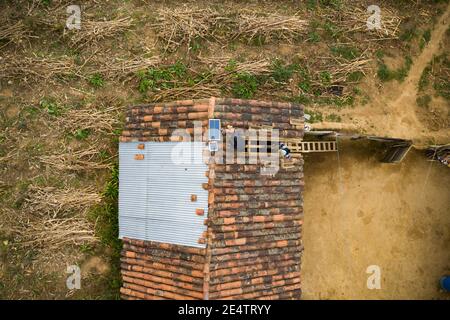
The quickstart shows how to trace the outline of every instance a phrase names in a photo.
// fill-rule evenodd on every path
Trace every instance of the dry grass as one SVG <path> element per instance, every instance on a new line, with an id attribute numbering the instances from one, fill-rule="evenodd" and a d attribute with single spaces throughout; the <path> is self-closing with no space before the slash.
<path id="1" fill-rule="evenodd" d="M 109 162 L 110 159 L 102 159 L 98 151 L 94 147 L 90 147 L 83 150 L 74 151 L 72 150 L 67 150 L 62 154 L 55 154 L 46 156 L 42 156 L 38 159 L 42 162 L 40 163 L 46 164 L 51 167 L 57 170 L 66 171 L 80 171 L 87 170 L 106 169 L 110 169 L 112 165 Z"/>
<path id="2" fill-rule="evenodd" d="M 65 189 L 58 189 L 54 187 L 40 187 L 31 185 L 29 188 L 27 197 L 24 204 L 24 210 L 33 213 L 34 215 L 45 216 L 53 219 L 66 217 L 75 213 L 79 216 L 84 216 L 87 210 L 92 206 L 101 202 L 102 198 L 93 188 Z"/>
<path id="3" fill-rule="evenodd" d="M 160 60 L 158 56 L 150 57 L 138 56 L 131 59 L 127 59 L 102 55 L 101 57 L 96 57 L 95 60 L 88 58 L 80 65 L 76 64 L 73 58 L 66 56 L 53 57 L 26 56 L 9 55 L 7 56 L 0 56 L 0 80 L 4 79 L 8 80 L 17 79 L 25 83 L 34 83 L 42 80 L 53 83 L 67 82 L 71 79 L 86 79 L 90 74 L 99 73 L 107 79 L 117 79 L 126 82 L 133 78 L 137 71 L 156 65 Z"/>
<path id="4" fill-rule="evenodd" d="M 235 24 L 236 26 L 232 39 L 241 38 L 250 41 L 258 37 L 262 37 L 266 43 L 272 40 L 284 40 L 290 43 L 302 34 L 307 30 L 308 22 L 295 15 L 286 16 L 275 13 L 264 14 L 251 12 L 242 12 L 238 14 Z"/>
<path id="5" fill-rule="evenodd" d="M 179 8 L 169 9 L 165 8 L 158 10 L 158 15 L 157 22 L 153 25 L 158 31 L 158 36 L 165 44 L 165 51 L 169 50 L 173 50 L 185 43 L 190 50 L 193 39 L 194 40 L 200 38 L 205 40 L 215 37 L 214 30 L 216 28 L 222 23 L 227 22 L 228 18 L 221 16 L 217 11 L 210 8 L 177 7 Z"/>
<path id="6" fill-rule="evenodd" d="M 30 56 L 22 56 L 10 55 L 0 57 L 0 80 L 5 79 L 18 79 L 26 83 L 36 81 L 43 81 L 56 82 L 57 80 L 62 81 L 70 77 L 81 77 L 80 68 L 75 64 L 74 60 L 66 56 L 54 57 L 40 57 L 36 55 Z"/>
<path id="7" fill-rule="evenodd" d="M 19 244 L 23 247 L 36 249 L 37 248 L 42 248 L 42 253 L 47 252 L 50 256 L 53 250 L 59 249 L 67 245 L 72 245 L 91 244 L 98 241 L 94 233 L 95 228 L 86 218 L 57 218 L 55 219 L 46 217 L 44 218 L 41 217 L 37 218 L 31 218 L 26 221 L 22 222 L 20 227 L 16 227 L 13 232 L 21 238 Z"/>
<path id="8" fill-rule="evenodd" d="M 0 42 L 5 42 L 5 44 L 1 45 L 0 43 L 0 48 L 11 42 L 13 42 L 17 44 L 21 42 L 25 37 L 29 35 L 29 32 L 26 27 L 22 21 L 18 21 L 17 23 L 11 24 L 5 23 L 7 24 L 2 24 L 0 27 Z"/>
<path id="9" fill-rule="evenodd" d="M 183 99 L 187 97 L 190 97 L 194 99 L 203 98 L 214 96 L 218 96 L 221 94 L 221 90 L 217 86 L 213 84 L 205 84 L 199 83 L 193 86 L 185 86 L 173 88 L 168 88 L 160 91 L 152 95 L 152 101 L 161 101 L 171 99 Z"/>
<path id="10" fill-rule="evenodd" d="M 255 13 L 250 11 L 230 12 L 222 13 L 210 8 L 199 8 L 184 7 L 172 9 L 162 9 L 158 11 L 158 22 L 152 26 L 157 28 L 159 37 L 165 44 L 165 49 L 170 51 L 174 50 L 183 44 L 186 44 L 189 51 L 192 47 L 192 43 L 195 39 L 212 40 L 219 42 L 227 42 L 234 39 L 243 39 L 248 42 L 252 41 L 255 37 L 263 37 L 265 42 L 269 42 L 273 40 L 285 40 L 290 42 L 306 31 L 307 21 L 295 15 L 287 16 L 274 13 Z"/>
<path id="11" fill-rule="evenodd" d="M 265 74 L 270 72 L 271 61 L 265 58 L 261 58 L 257 60 L 249 61 L 242 61 L 234 60 L 231 55 L 223 55 L 219 57 L 199 57 L 199 62 L 204 65 L 213 72 L 216 78 L 222 78 L 230 73 L 230 61 L 234 62 L 233 63 L 232 68 L 233 72 L 255 74 Z"/>
<path id="12" fill-rule="evenodd" d="M 57 118 L 58 125 L 66 131 L 74 133 L 78 130 L 88 130 L 92 132 L 96 132 L 110 135 L 114 134 L 113 130 L 119 121 L 119 115 L 120 111 L 118 107 L 113 106 L 100 110 L 94 108 L 72 109 L 67 112 L 64 117 Z"/>
<path id="13" fill-rule="evenodd" d="M 116 79 L 121 80 L 125 82 L 129 80 L 135 76 L 136 72 L 157 65 L 160 61 L 160 57 L 157 56 L 147 57 L 143 55 L 129 58 L 113 57 L 103 54 L 100 56 L 96 55 L 94 62 L 95 68 L 89 66 L 87 73 L 93 74 L 94 73 L 99 73 L 103 75 L 106 79 Z"/>
<path id="14" fill-rule="evenodd" d="M 381 13 L 381 28 L 379 29 L 368 30 L 367 25 L 367 20 L 370 15 L 367 11 L 360 8 L 349 5 L 344 7 L 342 14 L 342 18 L 339 23 L 345 33 L 362 32 L 367 33 L 368 37 L 367 41 L 375 40 L 392 39 L 398 38 L 400 25 L 402 20 L 399 14 L 395 11 L 384 6 Z"/>
<path id="15" fill-rule="evenodd" d="M 70 30 L 64 29 L 66 35 L 70 37 L 70 44 L 71 46 L 79 49 L 96 43 L 107 38 L 110 38 L 130 28 L 133 24 L 133 20 L 129 17 L 118 17 L 110 20 L 98 21 L 91 20 L 88 16 L 87 18 L 83 18 L 81 28 L 80 30 Z"/>
<path id="16" fill-rule="evenodd" d="M 350 61 L 340 58 L 334 57 L 330 58 L 328 63 L 329 67 L 326 69 L 330 72 L 333 82 L 339 83 L 343 83 L 347 82 L 347 77 L 351 74 L 355 72 L 360 72 L 365 75 L 366 75 L 367 68 L 368 64 L 371 60 L 363 53 L 362 55 Z"/>
<path id="17" fill-rule="evenodd" d="M 206 68 L 211 74 L 194 85 L 190 85 L 186 82 L 179 82 L 176 87 L 160 89 L 152 95 L 152 101 L 158 101 L 188 98 L 203 98 L 221 95 L 223 88 L 230 88 L 234 79 L 233 75 L 237 73 L 246 73 L 254 75 L 260 75 L 270 73 L 270 61 L 264 58 L 260 60 L 239 62 L 232 59 L 228 56 L 220 57 L 199 57 L 198 64 L 203 65 L 202 69 Z M 199 71 L 194 70 L 190 70 L 194 74 Z M 233 66 L 230 65 L 230 61 L 233 61 Z"/>

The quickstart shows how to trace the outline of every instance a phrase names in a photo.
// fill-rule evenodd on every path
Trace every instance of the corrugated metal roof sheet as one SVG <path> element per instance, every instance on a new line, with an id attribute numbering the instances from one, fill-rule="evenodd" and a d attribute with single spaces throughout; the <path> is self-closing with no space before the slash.
<path id="1" fill-rule="evenodd" d="M 203 189 L 202 184 L 209 182 L 205 174 L 209 167 L 202 160 L 203 143 L 171 142 L 130 142 L 119 144 L 119 238 L 124 237 L 197 247 L 205 247 L 204 243 L 199 245 L 198 240 L 206 229 L 203 222 L 207 216 L 208 204 L 208 191 Z M 180 148 L 192 151 L 190 155 L 185 155 L 183 163 L 177 164 L 180 159 L 175 151 Z M 195 215 L 198 208 L 204 209 L 205 216 Z M 144 160 L 135 159 L 135 154 L 144 154 Z M 197 201 L 191 201 L 191 194 L 197 195 Z M 138 149 L 138 144 L 144 144 L 144 149 Z"/>

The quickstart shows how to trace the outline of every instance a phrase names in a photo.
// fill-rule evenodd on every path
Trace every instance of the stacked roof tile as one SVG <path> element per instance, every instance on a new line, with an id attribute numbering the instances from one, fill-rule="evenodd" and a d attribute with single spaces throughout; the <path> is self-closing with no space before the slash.
<path id="1" fill-rule="evenodd" d="M 301 294 L 300 267 L 302 250 L 301 233 L 303 210 L 303 161 L 300 157 L 293 167 L 281 167 L 275 175 L 261 175 L 261 162 L 250 164 L 231 164 L 210 162 L 208 168 L 208 216 L 204 218 L 208 229 L 198 242 L 207 244 L 205 248 L 199 248 L 134 239 L 125 239 L 122 254 L 122 266 L 123 285 L 121 292 L 123 299 L 299 299 Z M 235 99 L 213 98 L 134 106 L 128 112 L 126 125 L 120 142 L 147 141 L 173 141 L 173 132 L 180 128 L 190 134 L 194 133 L 194 121 L 201 121 L 203 134 L 207 130 L 208 118 L 220 119 L 224 128 L 246 129 L 251 128 L 271 127 L 279 130 L 280 139 L 301 139 L 303 135 L 303 107 L 297 104 Z"/>

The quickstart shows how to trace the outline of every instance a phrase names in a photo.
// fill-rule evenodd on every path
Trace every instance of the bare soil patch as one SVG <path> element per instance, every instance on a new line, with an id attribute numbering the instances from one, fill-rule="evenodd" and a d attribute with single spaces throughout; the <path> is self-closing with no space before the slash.
<path id="1" fill-rule="evenodd" d="M 438 283 L 441 276 L 450 272 L 450 254 L 448 247 L 450 240 L 450 194 L 448 188 L 450 176 L 447 168 L 435 162 L 428 162 L 422 152 L 412 150 L 402 164 L 396 165 L 379 163 L 375 149 L 362 142 L 340 143 L 339 161 L 336 154 L 311 154 L 305 157 L 305 184 L 304 205 L 305 215 L 303 233 L 304 252 L 302 269 L 303 299 L 449 299 L 448 294 L 440 292 Z M 381 269 L 381 290 L 368 290 L 366 284 L 367 278 L 366 267 L 377 264 Z"/>

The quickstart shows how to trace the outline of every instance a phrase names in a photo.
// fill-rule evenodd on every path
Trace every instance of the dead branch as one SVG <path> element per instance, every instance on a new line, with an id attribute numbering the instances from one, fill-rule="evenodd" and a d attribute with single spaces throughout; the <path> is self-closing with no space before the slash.
<path id="1" fill-rule="evenodd" d="M 65 170 L 74 171 L 91 170 L 100 169 L 111 168 L 111 165 L 108 161 L 109 159 L 102 160 L 98 152 L 95 148 L 91 147 L 90 148 L 83 150 L 76 151 L 68 150 L 63 154 L 55 154 L 47 156 L 41 156 L 40 159 L 41 162 L 48 165 L 57 170 Z"/>
<path id="2" fill-rule="evenodd" d="M 143 70 L 156 65 L 160 62 L 160 58 L 157 56 L 150 57 L 140 56 L 133 57 L 128 59 L 122 58 L 117 57 L 111 58 L 111 56 L 102 56 L 94 61 L 97 68 L 89 68 L 92 69 L 86 72 L 89 74 L 98 73 L 102 74 L 105 78 L 110 79 L 124 79 L 129 80 L 129 78 L 135 75 L 137 71 Z"/>
<path id="3" fill-rule="evenodd" d="M 114 106 L 108 107 L 102 110 L 99 110 L 94 108 L 74 109 L 69 110 L 64 117 L 57 118 L 58 125 L 68 132 L 74 133 L 78 130 L 89 130 L 95 132 L 99 132 L 110 135 L 114 135 L 113 131 L 116 124 L 117 125 L 119 121 L 119 108 Z"/>
<path id="4" fill-rule="evenodd" d="M 397 39 L 399 32 L 399 27 L 402 20 L 399 14 L 393 9 L 383 7 L 381 14 L 380 27 L 369 30 L 367 26 L 367 20 L 371 14 L 364 9 L 350 5 L 346 5 L 339 13 L 342 15 L 340 19 L 335 19 L 335 13 L 328 14 L 328 19 L 334 22 L 335 20 L 338 25 L 345 33 L 364 32 L 368 35 L 368 41 L 375 40 Z"/>
<path id="5" fill-rule="evenodd" d="M 18 78 L 25 82 L 32 81 L 42 80 L 54 82 L 57 78 L 61 80 L 70 77 L 82 77 L 80 70 L 71 58 L 64 56 L 56 58 L 54 57 L 39 57 L 35 55 L 30 57 L 22 57 L 18 58 L 15 56 L 10 56 L 0 57 L 0 80 Z"/>
<path id="6" fill-rule="evenodd" d="M 159 9 L 158 14 L 157 23 L 153 24 L 153 27 L 156 27 L 158 31 L 158 36 L 165 44 L 165 50 L 173 50 L 183 44 L 187 45 L 189 50 L 191 47 L 192 41 L 197 38 L 206 39 L 209 37 L 214 37 L 214 28 L 228 20 L 228 17 L 221 17 L 218 11 L 208 8 L 178 7 L 173 9 L 169 8 Z"/>
<path id="7" fill-rule="evenodd" d="M 55 250 L 67 245 L 93 244 L 99 240 L 95 237 L 94 225 L 84 218 L 65 218 L 61 219 L 45 218 L 39 218 L 26 221 L 12 231 L 19 235 L 21 240 L 19 244 L 24 247 L 42 248 L 46 251 Z"/>
<path id="8" fill-rule="evenodd" d="M 277 39 L 282 39 L 288 42 L 290 42 L 302 34 L 307 30 L 308 22 L 295 15 L 289 16 L 282 15 L 275 13 L 266 14 L 256 13 L 247 13 L 243 12 L 238 15 L 235 23 L 237 27 L 234 32 L 232 38 L 243 38 L 249 41 L 257 37 L 263 37 L 266 42 Z"/>
<path id="9" fill-rule="evenodd" d="M 13 24 L 8 24 L 8 23 L 0 25 L 0 41 L 4 41 L 7 43 L 6 44 L 10 42 L 19 43 L 25 37 L 29 35 L 29 31 L 26 28 L 26 27 L 22 21 L 19 21 Z"/>
<path id="10" fill-rule="evenodd" d="M 41 187 L 33 185 L 29 187 L 27 198 L 25 200 L 24 209 L 40 216 L 47 216 L 53 218 L 61 218 L 75 212 L 82 217 L 90 207 L 101 202 L 102 198 L 93 188 L 75 189 L 58 189 L 54 187 Z"/>
<path id="11" fill-rule="evenodd" d="M 69 30 L 64 29 L 64 34 L 70 36 L 70 42 L 71 46 L 78 48 L 78 49 L 102 40 L 112 37 L 125 30 L 131 27 L 134 21 L 129 17 L 119 17 L 109 20 L 99 21 L 95 21 L 88 17 L 87 19 L 83 19 L 81 29 L 77 30 Z"/>

